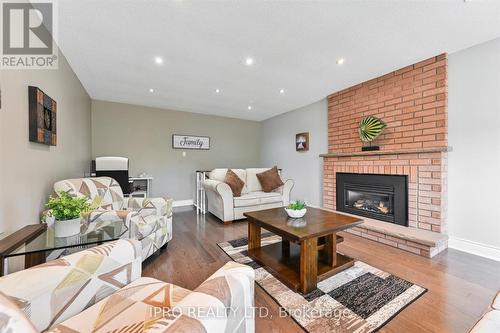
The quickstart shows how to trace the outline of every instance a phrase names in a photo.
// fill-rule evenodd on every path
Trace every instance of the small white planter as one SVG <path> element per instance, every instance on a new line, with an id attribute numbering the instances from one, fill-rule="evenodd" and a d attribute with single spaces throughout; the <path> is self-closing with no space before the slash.
<path id="1" fill-rule="evenodd" d="M 301 210 L 294 210 L 286 208 L 285 209 L 289 217 L 294 218 L 301 218 L 306 214 L 307 210 L 306 208 L 305 208 Z"/>
<path id="2" fill-rule="evenodd" d="M 57 221 L 57 219 L 54 223 L 54 228 L 55 236 L 58 237 L 67 237 L 76 235 L 80 233 L 81 218 L 75 218 L 75 219 L 63 221 Z"/>

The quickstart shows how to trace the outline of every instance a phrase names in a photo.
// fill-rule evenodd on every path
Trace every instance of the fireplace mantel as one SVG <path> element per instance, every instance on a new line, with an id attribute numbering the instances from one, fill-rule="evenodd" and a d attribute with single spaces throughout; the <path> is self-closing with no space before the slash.
<path id="1" fill-rule="evenodd" d="M 323 154 L 318 155 L 323 158 L 334 157 L 340 157 L 363 156 L 386 155 L 414 154 L 421 153 L 449 152 L 453 151 L 451 146 L 446 146 L 444 147 L 437 147 L 419 148 L 411 149 L 389 150 L 367 151 L 347 152 L 329 153 Z"/>

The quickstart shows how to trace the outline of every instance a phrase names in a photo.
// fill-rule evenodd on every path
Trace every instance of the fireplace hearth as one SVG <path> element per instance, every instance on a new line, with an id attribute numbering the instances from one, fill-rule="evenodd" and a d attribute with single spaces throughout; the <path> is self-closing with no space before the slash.
<path id="1" fill-rule="evenodd" d="M 408 183 L 407 176 L 394 175 L 361 174 L 349 173 L 336 173 L 337 205 L 337 210 L 404 226 L 408 226 Z"/>

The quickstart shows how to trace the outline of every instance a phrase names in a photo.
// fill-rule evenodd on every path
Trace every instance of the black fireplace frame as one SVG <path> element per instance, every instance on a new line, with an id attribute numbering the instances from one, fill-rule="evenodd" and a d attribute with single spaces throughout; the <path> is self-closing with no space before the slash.
<path id="1" fill-rule="evenodd" d="M 408 176 L 404 175 L 359 174 L 357 173 L 336 173 L 336 210 L 344 212 L 367 217 L 403 226 L 408 226 Z M 356 187 L 363 192 L 368 189 L 377 193 L 388 194 L 394 194 L 393 209 L 393 216 L 380 214 L 360 209 L 352 208 L 346 204 L 347 190 L 346 186 L 349 188 Z"/>

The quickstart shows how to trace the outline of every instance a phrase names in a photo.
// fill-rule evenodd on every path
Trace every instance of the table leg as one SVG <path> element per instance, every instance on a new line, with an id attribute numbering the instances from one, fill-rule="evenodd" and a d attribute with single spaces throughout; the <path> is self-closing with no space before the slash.
<path id="1" fill-rule="evenodd" d="M 290 241 L 288 240 L 282 239 L 282 255 L 288 257 L 290 256 Z"/>
<path id="2" fill-rule="evenodd" d="M 7 265 L 7 261 L 6 263 L 7 259 L 5 257 L 1 256 L 0 257 L 0 276 L 3 276 L 6 271 Z"/>
<path id="3" fill-rule="evenodd" d="M 25 260 L 25 269 L 44 263 L 45 263 L 46 259 L 46 253 L 42 251 L 43 252 L 38 252 L 27 254 L 26 253 Z"/>
<path id="4" fill-rule="evenodd" d="M 248 224 L 248 250 L 260 247 L 261 245 L 261 227 L 249 221 Z"/>
<path id="5" fill-rule="evenodd" d="M 302 294 L 306 294 L 314 290 L 317 286 L 317 269 L 318 261 L 317 238 L 310 238 L 300 242 L 300 286 Z"/>
<path id="6" fill-rule="evenodd" d="M 325 244 L 324 251 L 326 255 L 328 265 L 332 267 L 335 267 L 337 263 L 337 252 L 336 250 L 337 246 L 337 242 L 336 233 L 333 233 L 333 234 L 326 236 L 326 240 Z"/>

